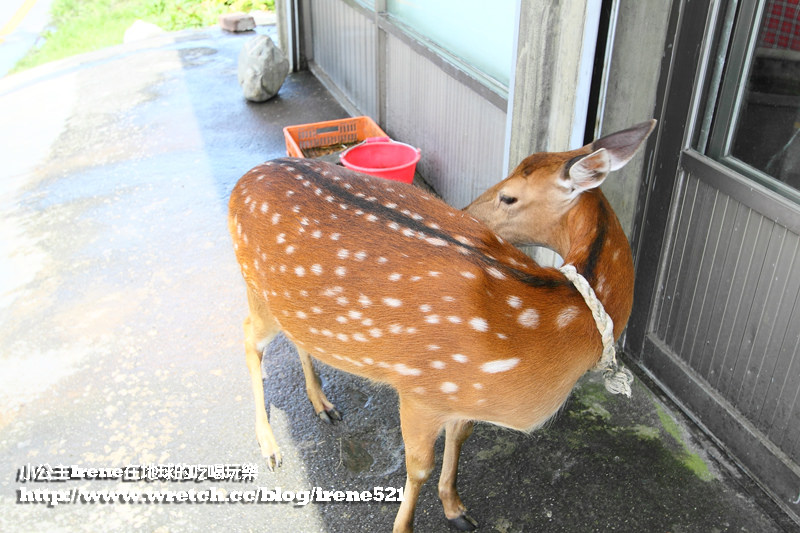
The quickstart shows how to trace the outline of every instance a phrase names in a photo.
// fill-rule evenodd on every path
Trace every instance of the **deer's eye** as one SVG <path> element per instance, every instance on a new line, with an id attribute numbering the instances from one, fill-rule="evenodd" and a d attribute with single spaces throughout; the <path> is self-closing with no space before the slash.
<path id="1" fill-rule="evenodd" d="M 519 200 L 515 197 L 508 196 L 506 195 L 501 193 L 499 198 L 501 202 L 507 205 L 512 205 L 518 201 Z"/>

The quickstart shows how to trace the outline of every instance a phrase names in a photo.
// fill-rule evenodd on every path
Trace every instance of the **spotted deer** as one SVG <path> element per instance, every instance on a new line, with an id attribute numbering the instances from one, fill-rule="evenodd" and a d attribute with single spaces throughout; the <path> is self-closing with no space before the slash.
<path id="1" fill-rule="evenodd" d="M 246 285 L 250 315 L 245 320 L 245 349 L 255 402 L 256 437 L 270 470 L 281 464 L 281 453 L 266 414 L 262 374 L 262 352 L 280 330 L 298 349 L 309 397 L 318 416 L 327 422 L 342 417 L 322 390 L 311 357 L 338 369 L 393 386 L 398 393 L 407 472 L 404 497 L 394 523 L 394 531 L 412 531 L 415 506 L 422 486 L 434 466 L 434 442 L 445 429 L 445 449 L 438 489 L 446 518 L 460 530 L 475 528 L 455 488 L 461 446 L 478 420 L 528 432 L 542 425 L 563 405 L 579 377 L 597 364 L 604 347 L 592 313 L 574 285 L 558 269 L 541 267 L 512 244 L 535 243 L 554 249 L 588 281 L 613 322 L 613 338 L 619 337 L 632 309 L 633 265 L 627 238 L 599 186 L 610 172 L 627 163 L 655 125 L 650 121 L 608 136 L 574 151 L 535 154 L 524 159 L 508 178 L 486 191 L 464 210 L 457 210 L 412 185 L 380 179 L 314 160 L 281 158 L 256 167 L 242 177 L 230 195 L 229 225 L 235 251 Z"/>

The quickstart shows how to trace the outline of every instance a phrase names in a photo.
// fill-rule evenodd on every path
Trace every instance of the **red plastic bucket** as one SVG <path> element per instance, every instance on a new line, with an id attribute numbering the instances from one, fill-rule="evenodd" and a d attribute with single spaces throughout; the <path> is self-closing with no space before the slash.
<path id="1" fill-rule="evenodd" d="M 403 143 L 393 141 L 387 137 L 374 137 L 366 139 L 364 143 L 354 146 L 340 155 L 340 159 L 343 165 L 350 169 L 380 177 L 412 184 L 416 166 L 421 156 L 419 149 Z"/>

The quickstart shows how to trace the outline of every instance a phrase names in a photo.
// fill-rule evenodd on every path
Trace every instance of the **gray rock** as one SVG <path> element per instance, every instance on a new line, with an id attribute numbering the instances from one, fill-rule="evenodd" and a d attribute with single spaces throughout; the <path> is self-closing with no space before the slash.
<path id="1" fill-rule="evenodd" d="M 238 79 L 246 99 L 255 102 L 262 102 L 268 100 L 277 94 L 289 71 L 289 65 L 288 60 L 280 48 L 275 45 L 271 38 L 265 35 L 259 35 L 247 40 L 240 53 L 238 63 Z"/>

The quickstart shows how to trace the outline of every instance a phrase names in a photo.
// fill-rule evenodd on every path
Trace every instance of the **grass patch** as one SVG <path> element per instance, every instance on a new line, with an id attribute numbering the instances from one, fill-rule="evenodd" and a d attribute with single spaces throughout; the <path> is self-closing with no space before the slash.
<path id="1" fill-rule="evenodd" d="M 11 71 L 16 72 L 56 60 L 122 43 L 124 31 L 139 19 L 156 25 L 167 31 L 173 31 L 211 26 L 217 23 L 219 15 L 231 12 L 259 10 L 274 10 L 274 0 L 55 0 L 51 7 L 51 29 L 45 32 L 42 46 L 31 51 Z"/>

